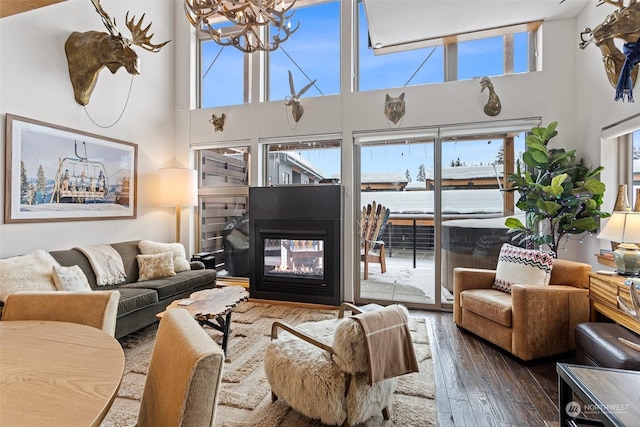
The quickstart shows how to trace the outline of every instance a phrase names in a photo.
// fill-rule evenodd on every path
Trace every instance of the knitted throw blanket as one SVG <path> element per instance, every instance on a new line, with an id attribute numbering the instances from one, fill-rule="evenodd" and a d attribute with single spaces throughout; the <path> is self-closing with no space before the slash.
<path id="1" fill-rule="evenodd" d="M 364 330 L 368 356 L 369 380 L 371 385 L 379 381 L 413 372 L 418 372 L 419 370 L 408 325 L 408 318 L 402 308 L 398 305 L 391 305 L 380 309 L 355 315 L 353 318 L 360 322 Z"/>
<path id="2" fill-rule="evenodd" d="M 86 247 L 78 247 L 74 248 L 83 253 L 88 259 L 96 276 L 97 286 L 103 286 L 117 284 L 124 282 L 126 277 L 123 261 L 120 255 L 111 245 L 105 244 L 100 244 Z"/>

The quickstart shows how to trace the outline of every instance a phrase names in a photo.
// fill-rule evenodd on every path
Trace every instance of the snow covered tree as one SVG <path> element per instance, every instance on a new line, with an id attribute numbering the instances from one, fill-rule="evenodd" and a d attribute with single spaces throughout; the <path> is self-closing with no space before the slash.
<path id="1" fill-rule="evenodd" d="M 406 169 L 405 174 L 405 176 L 407 180 L 407 182 L 412 182 L 412 181 L 409 169 Z"/>
<path id="2" fill-rule="evenodd" d="M 29 187 L 27 179 L 27 173 L 24 161 L 21 161 L 20 169 L 21 167 L 20 175 L 21 179 L 20 190 L 20 195 L 21 203 L 25 203 L 24 204 L 28 203 L 28 199 L 29 197 L 28 193 Z"/>
<path id="3" fill-rule="evenodd" d="M 42 165 L 39 165 L 37 173 L 37 179 L 35 191 L 36 191 L 36 204 L 44 201 L 46 191 L 46 187 L 47 183 L 45 174 Z"/>
<path id="4" fill-rule="evenodd" d="M 500 146 L 497 153 L 496 157 L 495 162 L 496 165 L 500 165 L 504 164 L 504 150 L 502 146 Z"/>
<path id="5" fill-rule="evenodd" d="M 425 182 L 426 180 L 426 176 L 424 164 L 420 164 L 417 177 L 416 180 L 419 182 Z"/>

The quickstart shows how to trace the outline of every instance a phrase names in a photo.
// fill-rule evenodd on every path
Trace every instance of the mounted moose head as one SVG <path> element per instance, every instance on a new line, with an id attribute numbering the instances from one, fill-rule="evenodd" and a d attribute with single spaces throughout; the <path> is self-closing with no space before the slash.
<path id="1" fill-rule="evenodd" d="M 616 90 L 616 100 L 627 98 L 633 103 L 632 89 L 635 84 L 638 73 L 637 65 L 640 58 L 640 3 L 636 3 L 636 0 L 629 0 L 628 6 L 624 7 L 624 0 L 603 0 L 603 3 L 614 5 L 620 9 L 610 15 L 599 25 L 592 30 L 586 27 L 580 36 L 582 41 L 579 45 L 582 50 L 592 42 L 600 48 L 606 72 L 610 83 Z M 624 40 L 624 53 L 617 48 L 614 42 L 615 38 Z"/>
<path id="2" fill-rule="evenodd" d="M 151 24 L 142 30 L 143 14 L 138 22 L 134 24 L 135 16 L 129 21 L 127 12 L 125 20 L 133 39 L 124 38 L 116 27 L 115 23 L 102 8 L 99 0 L 91 0 L 109 33 L 90 31 L 81 33 L 73 32 L 66 41 L 65 48 L 71 81 L 74 91 L 75 101 L 81 105 L 87 105 L 96 83 L 99 72 L 106 66 L 113 75 L 121 67 L 125 68 L 129 74 L 136 75 L 140 73 L 137 53 L 131 48 L 132 44 L 151 52 L 157 52 L 170 41 L 155 45 L 150 42 L 153 35 L 146 36 Z"/>

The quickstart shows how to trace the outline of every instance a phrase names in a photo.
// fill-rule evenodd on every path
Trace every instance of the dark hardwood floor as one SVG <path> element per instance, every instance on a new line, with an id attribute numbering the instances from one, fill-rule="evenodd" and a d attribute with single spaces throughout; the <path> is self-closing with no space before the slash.
<path id="1" fill-rule="evenodd" d="M 425 317 L 427 321 L 435 376 L 438 426 L 503 427 L 512 426 L 559 427 L 558 394 L 556 362 L 573 362 L 572 355 L 525 363 L 490 343 L 454 325 L 452 313 L 415 310 L 410 310 L 411 315 Z M 283 303 L 288 304 L 305 305 L 298 303 Z"/>
<path id="2" fill-rule="evenodd" d="M 455 326 L 451 313 L 428 312 L 411 310 L 412 315 L 425 316 L 430 327 L 431 348 L 434 366 L 439 426 L 557 426 L 559 414 L 556 366 L 556 362 L 573 362 L 572 356 L 568 356 L 525 364 L 501 349 Z"/>

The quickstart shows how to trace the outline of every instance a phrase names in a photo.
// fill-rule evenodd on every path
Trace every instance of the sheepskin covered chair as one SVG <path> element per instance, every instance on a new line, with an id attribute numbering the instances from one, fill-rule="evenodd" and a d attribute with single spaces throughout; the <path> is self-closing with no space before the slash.
<path id="1" fill-rule="evenodd" d="M 369 365 L 370 361 L 363 325 L 353 317 L 342 318 L 345 310 L 357 314 L 362 312 L 358 307 L 343 302 L 337 319 L 305 323 L 295 327 L 276 321 L 272 326 L 272 340 L 265 353 L 264 367 L 272 392 L 272 400 L 282 399 L 294 409 L 308 417 L 329 425 L 351 426 L 363 422 L 376 415 L 382 414 L 385 420 L 389 419 L 393 396 L 397 383 L 397 376 L 372 382 Z M 401 307 L 401 313 L 409 343 L 408 348 L 414 362 L 415 358 L 407 324 L 408 313 L 405 307 Z M 285 331 L 278 335 L 279 328 Z"/>

